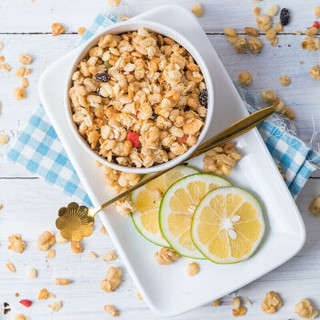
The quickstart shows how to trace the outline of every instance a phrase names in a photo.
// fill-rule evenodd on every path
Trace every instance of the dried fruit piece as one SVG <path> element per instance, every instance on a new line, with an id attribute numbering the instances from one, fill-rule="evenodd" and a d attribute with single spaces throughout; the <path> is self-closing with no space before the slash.
<path id="1" fill-rule="evenodd" d="M 65 33 L 66 30 L 65 29 L 62 25 L 58 23 L 54 23 L 52 26 L 52 34 L 53 36 L 57 36 L 61 34 Z"/>
<path id="2" fill-rule="evenodd" d="M 280 13 L 280 19 L 282 26 L 285 26 L 289 24 L 290 20 L 290 13 L 288 9 L 284 8 L 283 8 Z"/>
<path id="3" fill-rule="evenodd" d="M 114 317 L 117 317 L 119 314 L 118 310 L 112 305 L 105 305 L 104 308 L 105 311 L 110 315 Z"/>
<path id="4" fill-rule="evenodd" d="M 261 310 L 268 314 L 273 314 L 279 309 L 282 307 L 282 302 L 279 296 L 276 292 L 271 291 L 266 293 L 265 299 L 261 304 Z"/>
<path id="5" fill-rule="evenodd" d="M 207 107 L 208 101 L 208 93 L 207 89 L 202 89 L 199 94 L 199 100 L 200 104 L 204 107 Z"/>
<path id="6" fill-rule="evenodd" d="M 313 26 L 314 27 L 318 28 L 319 29 L 320 28 L 320 24 L 316 21 L 314 21 Z"/>
<path id="7" fill-rule="evenodd" d="M 108 82 L 110 79 L 110 77 L 108 73 L 106 72 L 104 73 L 97 73 L 95 76 L 96 80 L 102 82 Z"/>
<path id="8" fill-rule="evenodd" d="M 200 269 L 199 265 L 195 262 L 193 262 L 188 264 L 186 272 L 188 276 L 192 277 L 193 276 L 194 276 L 199 273 Z"/>
<path id="9" fill-rule="evenodd" d="M 203 7 L 201 3 L 200 2 L 197 2 L 193 3 L 191 10 L 194 14 L 198 17 L 202 16 L 203 12 Z"/>
<path id="10" fill-rule="evenodd" d="M 302 318 L 307 319 L 311 319 L 315 318 L 318 314 L 318 312 L 311 304 L 309 300 L 304 298 L 305 299 L 303 299 L 295 305 L 295 313 L 299 315 Z"/>
<path id="11" fill-rule="evenodd" d="M 135 132 L 128 132 L 127 136 L 127 140 L 131 142 L 133 146 L 133 147 L 137 148 L 140 147 L 141 143 L 139 139 L 139 134 Z"/>
<path id="12" fill-rule="evenodd" d="M 18 302 L 28 308 L 29 307 L 32 305 L 32 301 L 31 300 L 23 299 L 25 300 L 21 300 Z"/>
<path id="13" fill-rule="evenodd" d="M 251 73 L 249 72 L 243 72 L 239 74 L 238 79 L 239 83 L 244 84 L 244 85 L 249 86 L 252 82 L 253 78 Z"/>
<path id="14" fill-rule="evenodd" d="M 285 75 L 281 76 L 280 76 L 279 80 L 280 84 L 282 84 L 284 86 L 289 86 L 291 83 L 291 78 Z"/>
<path id="15" fill-rule="evenodd" d="M 313 215 L 320 215 L 320 195 L 316 197 L 315 197 L 309 207 L 309 210 L 313 213 L 315 214 Z M 320 78 L 319 79 L 320 81 Z"/>
<path id="16" fill-rule="evenodd" d="M 9 262 L 7 263 L 5 264 L 7 265 L 5 265 L 7 269 L 11 272 L 15 273 L 16 271 L 16 269 L 13 263 Z"/>

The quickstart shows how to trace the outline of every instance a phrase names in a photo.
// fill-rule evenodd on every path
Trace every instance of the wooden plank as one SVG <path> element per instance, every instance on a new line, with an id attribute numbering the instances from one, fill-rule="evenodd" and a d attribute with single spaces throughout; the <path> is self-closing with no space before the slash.
<path id="1" fill-rule="evenodd" d="M 68 203 L 71 199 L 55 188 L 48 186 L 43 180 L 26 180 L 20 181 L 0 180 L 0 190 L 5 190 L 2 199 L 3 207 L 1 211 L 0 236 L 0 248 L 2 265 L 0 265 L 0 302 L 8 302 L 14 307 L 15 313 L 19 312 L 29 315 L 33 320 L 51 318 L 50 310 L 45 306 L 55 300 L 37 302 L 37 295 L 42 288 L 46 288 L 57 295 L 57 300 L 62 300 L 64 304 L 63 309 L 54 315 L 54 319 L 72 320 L 76 318 L 80 320 L 95 319 L 105 319 L 106 314 L 103 310 L 104 304 L 113 304 L 118 307 L 124 319 L 141 319 L 155 320 L 159 318 L 150 311 L 143 302 L 138 300 L 135 294 L 136 290 L 120 259 L 107 263 L 101 260 L 104 253 L 114 249 L 110 238 L 99 231 L 101 224 L 98 218 L 96 230 L 90 239 L 84 240 L 84 253 L 77 255 L 70 251 L 69 244 L 55 245 L 56 253 L 56 258 L 49 260 L 45 257 L 45 253 L 37 250 L 37 238 L 44 230 L 55 231 L 54 221 L 59 207 Z M 318 219 L 308 212 L 307 208 L 310 202 L 316 194 L 320 193 L 320 184 L 316 181 L 310 180 L 298 199 L 298 203 L 308 231 L 306 245 L 298 255 L 284 265 L 242 289 L 239 294 L 243 298 L 248 297 L 254 305 L 247 304 L 248 312 L 246 319 L 250 320 L 262 318 L 264 314 L 260 309 L 260 304 L 266 292 L 272 290 L 279 292 L 284 301 L 284 307 L 272 318 L 278 320 L 293 317 L 294 304 L 303 297 L 312 298 L 315 302 L 320 302 L 320 294 L 318 288 L 320 284 L 320 266 L 315 258 L 320 255 L 320 249 L 318 245 Z M 208 305 L 176 318 L 186 320 L 205 318 L 209 315 L 217 319 L 231 318 L 231 296 L 223 297 L 223 303 L 221 307 L 214 308 Z M 111 264 L 122 268 L 124 272 L 124 280 L 120 287 L 111 295 L 100 290 L 100 282 Z M 6 249 L 8 244 L 7 237 L 12 234 L 21 234 L 27 245 L 26 250 L 20 255 Z M 53 283 L 56 277 L 70 278 L 73 282 L 70 286 L 62 287 L 56 287 Z M 35 303 L 32 308 L 26 309 L 18 303 L 18 299 L 32 299 Z M 38 270 L 39 275 L 38 279 L 30 279 L 26 277 L 26 272 L 30 267 Z M 13 262 L 18 270 L 14 274 L 9 272 L 4 266 L 7 261 Z M 96 260 L 89 257 L 89 251 L 95 251 L 100 257 Z M 13 297 L 15 292 L 20 292 L 20 298 Z"/>
<path id="2" fill-rule="evenodd" d="M 76 32 L 79 26 L 88 26 L 99 12 L 103 13 L 108 7 L 105 0 L 95 0 L 94 4 L 85 0 L 77 0 L 59 1 L 49 0 L 43 1 L 35 0 L 33 4 L 26 0 L 22 5 L 21 0 L 2 0 L 0 11 L 0 32 L 22 33 L 35 32 L 51 32 L 51 25 L 56 22 L 64 24 L 67 28 L 67 32 Z M 262 7 L 262 12 L 266 12 L 267 8 L 275 2 L 269 1 L 258 2 L 238 0 L 230 1 L 218 0 L 214 1 L 210 0 L 202 0 L 204 7 L 204 16 L 199 20 L 207 31 L 216 32 L 221 32 L 224 27 L 231 26 L 240 30 L 247 26 L 256 26 L 255 17 L 253 14 L 253 8 L 257 6 Z M 313 14 L 313 7 L 319 5 L 318 0 L 299 1 L 283 0 L 277 4 L 282 7 L 286 7 L 290 9 L 292 14 L 292 19 L 290 25 L 286 27 L 286 32 L 292 32 L 298 30 L 302 31 L 312 24 L 315 18 Z M 133 11 L 136 14 L 155 7 L 159 5 L 176 3 L 190 9 L 195 0 L 155 0 L 151 1 L 141 0 L 123 0 L 129 7 L 128 11 L 131 16 Z"/>

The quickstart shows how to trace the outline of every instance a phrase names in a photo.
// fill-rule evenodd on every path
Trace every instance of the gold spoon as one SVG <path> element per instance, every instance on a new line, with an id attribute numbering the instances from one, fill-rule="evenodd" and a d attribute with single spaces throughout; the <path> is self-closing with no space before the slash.
<path id="1" fill-rule="evenodd" d="M 94 217 L 100 211 L 116 201 L 128 195 L 128 194 L 160 176 L 173 168 L 174 167 L 155 173 L 140 181 L 138 184 L 124 192 L 109 200 L 103 204 L 95 208 L 89 208 L 85 206 L 80 206 L 75 202 L 70 203 L 67 207 L 62 207 L 59 211 L 59 216 L 56 222 L 56 227 L 60 230 L 62 237 L 68 240 L 80 241 L 83 237 L 87 237 L 91 235 L 93 231 Z M 258 111 L 238 121 L 199 146 L 189 157 L 178 164 L 176 166 L 202 154 L 211 149 L 235 138 L 245 133 L 255 127 L 274 113 L 274 107 L 269 107 Z"/>

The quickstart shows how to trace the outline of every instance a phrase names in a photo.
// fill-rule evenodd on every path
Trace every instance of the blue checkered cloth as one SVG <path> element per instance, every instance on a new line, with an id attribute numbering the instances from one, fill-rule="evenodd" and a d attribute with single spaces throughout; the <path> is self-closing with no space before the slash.
<path id="1" fill-rule="evenodd" d="M 92 204 L 64 150 L 62 145 L 46 114 L 41 104 L 36 107 L 35 111 L 31 117 L 17 140 L 7 154 L 8 159 L 20 164 L 27 168 L 32 173 L 45 178 L 46 181 L 59 187 L 66 193 L 77 198 L 84 204 L 91 206 Z M 320 161 L 320 156 L 300 140 L 272 122 L 272 118 L 270 121 L 265 121 L 259 128 L 261 134 L 268 148 L 276 163 L 280 165 L 285 176 L 287 185 L 293 196 L 297 196 L 313 171 L 317 169 L 317 165 Z M 83 35 L 79 44 L 83 43 L 92 37 L 96 32 L 109 25 L 117 21 L 116 15 L 110 15 L 106 16 L 102 15 L 97 16 L 92 26 Z M 251 92 L 238 88 L 240 92 L 247 104 L 249 111 L 253 110 L 258 104 Z"/>

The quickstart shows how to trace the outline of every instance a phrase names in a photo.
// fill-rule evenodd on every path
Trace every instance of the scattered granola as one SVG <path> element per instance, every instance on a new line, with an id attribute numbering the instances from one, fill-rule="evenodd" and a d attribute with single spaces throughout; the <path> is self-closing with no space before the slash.
<path id="1" fill-rule="evenodd" d="M 243 72 L 239 74 L 238 79 L 239 83 L 244 84 L 244 85 L 249 86 L 252 82 L 253 78 L 251 73 L 249 72 Z"/>
<path id="2" fill-rule="evenodd" d="M 13 263 L 9 262 L 7 263 L 5 264 L 7 265 L 5 265 L 7 269 L 11 272 L 15 273 L 16 271 L 16 269 Z"/>
<path id="3" fill-rule="evenodd" d="M 43 288 L 39 293 L 38 298 L 38 300 L 47 300 L 45 299 L 49 298 L 50 293 L 46 290 L 48 289 Z"/>
<path id="4" fill-rule="evenodd" d="M 10 72 L 12 70 L 10 65 L 6 64 L 8 63 L 2 63 L 4 64 L 0 64 L 0 69 L 5 70 L 3 71 Z"/>
<path id="5" fill-rule="evenodd" d="M 62 237 L 61 233 L 59 232 L 61 231 L 58 231 L 55 236 L 56 240 L 56 243 L 61 244 L 62 244 L 67 242 L 70 241 Z"/>
<path id="6" fill-rule="evenodd" d="M 316 197 L 315 197 L 311 203 L 309 207 L 309 210 L 315 215 L 320 215 L 320 195 Z"/>
<path id="7" fill-rule="evenodd" d="M 81 242 L 77 241 L 71 241 L 71 248 L 74 253 L 78 254 L 83 252 L 83 248 L 81 244 Z"/>
<path id="8" fill-rule="evenodd" d="M 318 17 L 320 17 L 320 6 L 318 6 L 314 8 L 314 14 Z"/>
<path id="9" fill-rule="evenodd" d="M 136 291 L 136 295 L 139 300 L 143 300 L 143 298 L 139 292 L 140 291 Z"/>
<path id="10" fill-rule="evenodd" d="M 246 314 L 247 310 L 247 308 L 245 306 L 241 305 L 241 301 L 239 297 L 235 297 L 234 299 L 233 297 L 232 305 L 233 309 L 232 310 L 233 316 L 237 317 L 240 316 L 244 316 Z"/>
<path id="11" fill-rule="evenodd" d="M 86 28 L 84 27 L 79 27 L 77 31 L 79 35 L 82 35 L 86 32 Z"/>
<path id="12" fill-rule="evenodd" d="M 56 253 L 55 249 L 50 249 L 47 253 L 47 255 L 46 255 L 48 259 L 53 259 L 55 257 Z"/>
<path id="13" fill-rule="evenodd" d="M 120 314 L 119 313 L 115 306 L 111 305 L 105 305 L 104 308 L 105 311 L 110 315 L 114 317 L 116 317 Z"/>
<path id="14" fill-rule="evenodd" d="M 29 86 L 29 82 L 27 78 L 23 77 L 21 80 L 21 85 L 23 88 L 27 88 Z"/>
<path id="15" fill-rule="evenodd" d="M 309 75 L 313 78 L 319 80 L 320 80 L 320 66 L 316 65 L 312 67 L 309 71 Z"/>
<path id="16" fill-rule="evenodd" d="M 1 41 L 0 44 L 0 52 L 4 47 L 4 45 Z"/>
<path id="17" fill-rule="evenodd" d="M 28 269 L 27 272 L 27 277 L 30 278 L 37 278 L 37 270 L 35 269 Z"/>
<path id="18" fill-rule="evenodd" d="M 272 22 L 272 20 L 270 16 L 265 14 L 259 14 L 257 17 L 257 24 L 260 31 L 266 31 L 271 28 Z"/>
<path id="19" fill-rule="evenodd" d="M 122 0 L 108 0 L 108 4 L 111 6 L 115 6 L 120 5 L 121 1 Z"/>
<path id="20" fill-rule="evenodd" d="M 104 255 L 103 260 L 107 262 L 112 261 L 116 259 L 116 255 L 114 251 L 109 251 L 111 252 L 108 252 Z"/>
<path id="21" fill-rule="evenodd" d="M 239 153 L 234 149 L 234 143 L 228 143 L 218 147 L 214 148 L 205 153 L 203 160 L 203 170 L 206 172 L 213 172 L 220 175 L 224 174 L 226 175 L 230 175 L 230 171 L 241 157 Z"/>
<path id="22" fill-rule="evenodd" d="M 16 100 L 20 100 L 25 99 L 27 94 L 26 95 L 26 91 L 22 88 L 17 87 L 17 88 L 14 89 L 13 94 L 13 95 Z"/>
<path id="23" fill-rule="evenodd" d="M 68 285 L 70 284 L 70 280 L 62 278 L 56 278 L 55 281 L 55 285 Z"/>
<path id="24" fill-rule="evenodd" d="M 276 292 L 271 291 L 266 293 L 265 299 L 261 304 L 261 310 L 268 314 L 273 314 L 282 307 L 282 302 L 279 296 Z"/>
<path id="25" fill-rule="evenodd" d="M 48 305 L 48 309 L 49 307 L 53 312 L 57 312 L 61 309 L 62 305 L 62 301 L 58 301 L 54 302 L 52 305 Z"/>
<path id="26" fill-rule="evenodd" d="M 39 236 L 37 244 L 38 244 L 38 250 L 41 251 L 48 251 L 52 245 L 53 245 L 57 242 L 56 241 L 55 235 L 51 234 L 51 232 L 47 231 L 45 231 Z"/>
<path id="27" fill-rule="evenodd" d="M 121 283 L 121 279 L 122 271 L 118 268 L 111 266 L 108 270 L 105 279 L 101 281 L 101 289 L 107 292 L 111 292 L 115 290 L 120 284 Z"/>
<path id="28" fill-rule="evenodd" d="M 291 78 L 285 75 L 281 76 L 280 76 L 279 80 L 280 84 L 282 84 L 284 86 L 289 86 L 291 83 Z"/>
<path id="29" fill-rule="evenodd" d="M 108 233 L 105 227 L 103 226 L 105 225 L 103 225 L 100 230 L 101 233 L 108 235 Z"/>
<path id="30" fill-rule="evenodd" d="M 52 26 L 52 34 L 53 36 L 57 36 L 61 34 L 65 33 L 66 30 L 65 29 L 62 25 L 58 23 L 54 23 Z"/>
<path id="31" fill-rule="evenodd" d="M 303 298 L 302 300 L 295 305 L 295 313 L 299 315 L 299 317 L 306 319 L 311 319 L 315 318 L 318 314 L 318 311 L 312 306 L 310 301 L 307 299 Z"/>
<path id="32" fill-rule="evenodd" d="M 103 167 L 104 171 L 104 172 L 103 176 L 108 188 L 109 188 L 111 192 L 118 194 L 125 191 L 139 182 L 141 178 L 141 174 L 129 173 L 123 172 L 115 170 L 106 166 Z"/>
<path id="33" fill-rule="evenodd" d="M 267 13 L 268 15 L 273 17 L 277 15 L 279 11 L 279 7 L 276 5 L 272 5 L 267 9 Z"/>
<path id="34" fill-rule="evenodd" d="M 259 7 L 255 7 L 253 10 L 253 12 L 256 16 L 260 15 L 260 8 Z"/>
<path id="35" fill-rule="evenodd" d="M 266 31 L 266 39 L 269 40 L 274 40 L 276 38 L 277 34 L 276 30 L 271 28 L 270 29 Z"/>
<path id="36" fill-rule="evenodd" d="M 28 318 L 21 314 L 18 314 L 14 316 L 13 320 L 27 320 Z"/>
<path id="37" fill-rule="evenodd" d="M 201 3 L 200 2 L 196 2 L 192 4 L 192 6 L 191 11 L 198 17 L 202 16 L 203 12 L 203 7 Z"/>
<path id="38" fill-rule="evenodd" d="M 197 263 L 193 262 L 191 263 L 189 263 L 186 270 L 187 275 L 191 277 L 194 276 L 199 273 L 200 269 L 199 265 Z"/>
<path id="39" fill-rule="evenodd" d="M 259 35 L 259 31 L 257 29 L 250 27 L 246 27 L 244 31 L 245 31 L 246 34 L 251 36 L 255 36 L 255 37 Z"/>
<path id="40" fill-rule="evenodd" d="M 252 53 L 257 54 L 259 54 L 261 52 L 263 45 L 262 41 L 259 39 L 255 37 L 253 37 L 248 40 L 248 47 Z"/>
<path id="41" fill-rule="evenodd" d="M 115 207 L 116 211 L 122 215 L 122 216 L 126 218 L 127 217 L 131 214 L 130 213 L 134 211 L 134 206 L 132 201 L 128 200 L 129 198 L 128 196 L 127 198 L 123 198 L 115 202 Z"/>
<path id="42" fill-rule="evenodd" d="M 5 57 L 4 56 L 0 56 L 0 63 L 4 62 L 5 61 Z"/>
<path id="43" fill-rule="evenodd" d="M 8 143 L 9 139 L 10 138 L 6 135 L 2 134 L 0 134 L 0 145 L 4 145 Z"/>
<path id="44" fill-rule="evenodd" d="M 234 49 L 235 47 L 236 52 L 241 53 L 245 52 L 247 40 L 248 39 L 244 36 L 240 36 L 242 37 L 237 38 L 234 44 Z"/>
<path id="45" fill-rule="evenodd" d="M 31 57 L 27 55 L 21 54 L 20 56 L 19 54 L 18 61 L 18 62 L 24 65 L 30 65 L 33 61 L 32 57 Z"/>
<path id="46" fill-rule="evenodd" d="M 21 241 L 21 236 L 17 235 L 12 235 L 8 237 L 10 244 L 8 247 L 8 249 L 14 251 L 18 253 L 22 253 L 24 250 L 26 246 L 24 241 L 22 239 Z"/>
<path id="47" fill-rule="evenodd" d="M 120 15 L 120 20 L 124 22 L 124 21 L 128 21 L 131 17 L 126 15 Z"/>
<path id="48" fill-rule="evenodd" d="M 96 252 L 90 251 L 89 254 L 90 257 L 94 259 L 97 259 L 99 257 L 98 254 L 94 253 Z"/>
<path id="49" fill-rule="evenodd" d="M 213 301 L 212 301 L 211 305 L 215 307 L 222 305 L 221 304 L 221 299 L 217 299 Z"/>
<path id="50" fill-rule="evenodd" d="M 305 39 L 302 43 L 302 48 L 308 50 L 320 50 L 320 39 L 316 37 L 312 36 L 306 38 Z"/>
<path id="51" fill-rule="evenodd" d="M 315 27 L 312 27 L 308 28 L 305 32 L 306 36 L 313 36 L 318 34 L 319 30 L 319 28 Z"/>
<path id="52" fill-rule="evenodd" d="M 155 253 L 154 257 L 158 264 L 163 265 L 169 265 L 174 261 L 178 260 L 180 256 L 177 252 L 172 249 L 167 248 L 163 247 L 160 251 Z"/>
<path id="53" fill-rule="evenodd" d="M 30 74 L 31 72 L 31 70 L 26 68 L 22 66 L 21 66 L 17 69 L 16 74 L 16 76 L 19 77 L 24 77 Z"/>
<path id="54" fill-rule="evenodd" d="M 283 30 L 282 24 L 280 22 L 276 22 L 274 28 L 276 31 L 277 32 L 282 32 Z"/>
<path id="55" fill-rule="evenodd" d="M 130 167 L 150 167 L 156 164 L 166 162 L 184 153 L 196 143 L 203 127 L 206 114 L 206 107 L 200 104 L 199 93 L 206 88 L 201 70 L 192 57 L 187 51 L 172 39 L 150 32 L 144 28 L 140 30 L 119 35 L 108 34 L 101 37 L 98 45 L 90 49 L 88 54 L 79 64 L 72 77 L 72 86 L 69 91 L 69 95 L 73 112 L 73 120 L 78 126 L 79 133 L 86 139 L 91 148 L 104 157 L 107 161 Z M 189 137 L 185 142 L 181 141 L 181 132 Z"/>

